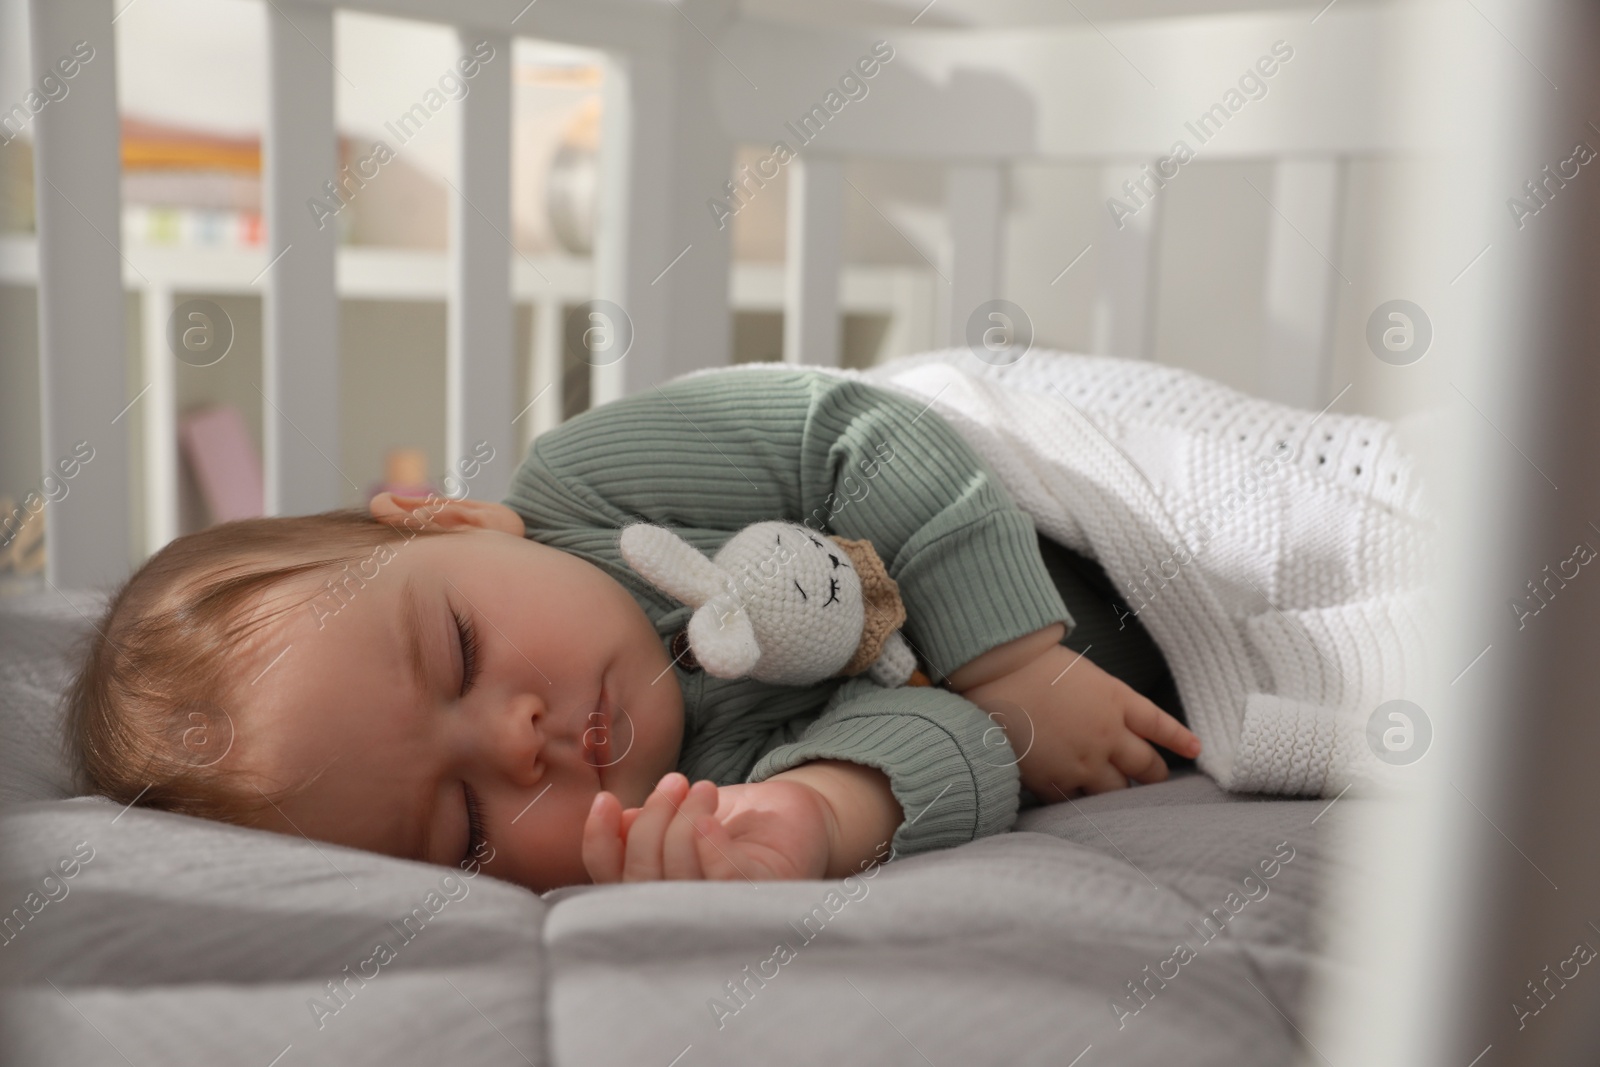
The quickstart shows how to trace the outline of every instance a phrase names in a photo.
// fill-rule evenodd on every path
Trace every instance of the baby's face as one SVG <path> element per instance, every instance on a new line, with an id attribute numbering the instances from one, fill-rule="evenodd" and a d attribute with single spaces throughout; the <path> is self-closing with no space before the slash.
<path id="1" fill-rule="evenodd" d="M 446 866 L 477 857 L 489 873 L 539 891 L 590 881 L 581 859 L 581 834 L 591 803 L 602 788 L 637 808 L 677 762 L 683 734 L 683 699 L 667 651 L 644 612 L 620 583 L 576 556 L 524 539 L 520 518 L 500 505 L 477 502 L 470 528 L 389 544 L 392 559 L 350 567 L 366 584 L 350 581 L 341 600 L 327 593 L 265 628 L 268 637 L 240 661 L 249 678 L 239 705 L 238 765 L 264 776 L 270 789 L 311 783 L 268 811 L 267 828 Z M 302 598 L 324 587 L 325 575 L 279 593 Z M 420 654 L 420 672 L 412 670 L 413 649 Z"/>

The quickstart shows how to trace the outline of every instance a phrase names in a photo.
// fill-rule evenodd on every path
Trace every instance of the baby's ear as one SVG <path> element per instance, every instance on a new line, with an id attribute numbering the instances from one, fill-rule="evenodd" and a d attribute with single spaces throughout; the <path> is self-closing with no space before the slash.
<path id="1" fill-rule="evenodd" d="M 401 496 L 386 491 L 375 495 L 369 503 L 369 511 L 374 517 L 394 525 L 404 525 L 414 529 L 429 527 L 444 529 L 489 529 L 524 536 L 525 528 L 520 516 L 506 505 L 495 502 L 465 499 L 458 500 L 433 494 L 426 497 Z"/>

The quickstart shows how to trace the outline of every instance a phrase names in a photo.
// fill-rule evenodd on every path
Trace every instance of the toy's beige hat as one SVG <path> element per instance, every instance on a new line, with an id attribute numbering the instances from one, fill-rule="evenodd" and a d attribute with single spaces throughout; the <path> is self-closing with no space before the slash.
<path id="1" fill-rule="evenodd" d="M 896 583 L 890 576 L 869 540 L 851 540 L 828 535 L 850 558 L 860 580 L 864 611 L 863 631 L 856 651 L 839 673 L 848 676 L 862 673 L 878 659 L 887 640 L 905 622 L 906 614 Z"/>

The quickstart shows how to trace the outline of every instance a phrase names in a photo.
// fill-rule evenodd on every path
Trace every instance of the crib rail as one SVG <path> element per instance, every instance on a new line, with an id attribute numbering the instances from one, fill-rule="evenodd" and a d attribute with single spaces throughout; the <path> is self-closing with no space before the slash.
<path id="1" fill-rule="evenodd" d="M 460 458 L 472 455 L 476 441 L 486 441 L 502 461 L 490 467 L 488 490 L 496 500 L 505 493 L 515 458 L 513 384 L 515 378 L 510 235 L 511 226 L 511 40 L 507 36 L 458 31 L 459 54 L 466 56 L 484 44 L 505 59 L 480 65 L 475 90 L 464 99 L 458 149 L 459 188 L 452 190 L 450 264 L 452 282 L 447 355 L 446 454 L 452 467 Z"/>
<path id="2" fill-rule="evenodd" d="M 334 123 L 334 9 L 344 7 L 455 25 L 464 54 L 483 40 L 508 60 L 484 65 L 463 105 L 452 199 L 447 377 L 447 465 L 487 441 L 497 458 L 471 488 L 481 498 L 502 496 L 515 464 L 513 273 L 526 271 L 510 242 L 510 47 L 516 33 L 599 49 L 608 57 L 594 297 L 624 309 L 632 340 L 625 359 L 595 359 L 590 396 L 599 403 L 730 357 L 729 239 L 705 208 L 728 180 L 735 143 L 772 144 L 884 38 L 895 55 L 871 80 L 871 99 L 840 114 L 790 165 L 783 353 L 790 362 L 838 364 L 839 318 L 846 161 L 863 157 L 918 159 L 945 172 L 948 238 L 934 259 L 934 343 L 965 344 L 975 308 L 1004 294 L 1006 194 L 1012 166 L 1028 160 L 1098 161 L 1108 196 L 1134 197 L 1138 211 L 1106 222 L 1096 242 L 1098 351 L 1149 358 L 1162 198 L 1129 193 L 1127 184 L 1174 149 L 1173 95 L 1197 117 L 1280 39 L 1295 48 L 1295 78 L 1271 83 L 1279 105 L 1205 143 L 1201 158 L 1274 158 L 1266 311 L 1261 393 L 1311 407 L 1325 400 L 1345 160 L 1403 150 L 1373 95 L 1387 15 L 1378 8 L 1330 9 L 1311 24 L 1302 12 L 1155 20 L 1113 28 L 986 31 L 813 32 L 737 19 L 729 3 L 543 0 L 522 10 L 491 0 L 277 0 L 267 6 L 270 80 L 264 163 L 269 265 L 265 273 L 263 415 L 268 513 L 296 513 L 336 507 L 350 478 L 340 464 L 336 227 L 320 227 L 304 204 L 339 175 Z M 50 108 L 38 120 L 41 348 L 46 457 L 68 456 L 80 438 L 94 442 L 98 458 L 46 525 L 51 580 L 76 585 L 114 581 L 136 557 L 127 484 L 127 420 L 111 420 L 136 392 L 145 401 L 146 550 L 176 533 L 176 462 L 171 361 L 142 367 L 143 382 L 128 382 L 122 356 L 115 92 L 111 0 L 32 0 L 34 63 L 47 65 L 85 39 L 106 57 L 74 83 L 74 106 Z M 539 314 L 541 377 L 556 377 L 558 314 Z M 157 352 L 170 305 L 159 295 L 145 307 L 147 349 Z M 557 389 L 543 393 L 534 417 L 550 421 Z"/>
<path id="3" fill-rule="evenodd" d="M 40 238 L 38 272 L 42 447 L 46 473 L 59 478 L 83 441 L 92 457 L 71 480 L 66 495 L 55 500 L 46 526 L 47 578 L 57 584 L 83 585 L 117 580 L 133 560 L 127 471 L 129 442 L 122 309 L 118 135 L 111 0 L 52 0 L 31 4 L 30 45 L 35 70 L 51 68 L 80 41 L 88 41 L 96 58 L 83 66 L 75 80 L 76 107 L 50 107 L 38 117 L 35 131 L 36 219 Z"/>
<path id="4" fill-rule="evenodd" d="M 1005 187 L 1010 166 L 1022 161 L 1092 162 L 1103 166 L 1103 199 L 1119 198 L 1138 210 L 1115 220 L 1108 211 L 1094 244 L 1099 278 L 1094 349 L 1109 354 L 1150 359 L 1162 198 L 1130 196 L 1125 182 L 1154 190 L 1148 172 L 1184 138 L 1201 159 L 1273 159 L 1270 218 L 1261 394 L 1289 403 L 1320 406 L 1325 392 L 1333 300 L 1340 279 L 1335 268 L 1346 160 L 1408 151 L 1378 92 L 1386 42 L 1397 38 L 1395 13 L 1371 7 L 1315 13 L 1286 12 L 1132 21 L 1104 33 L 1097 27 L 978 31 L 884 31 L 897 57 L 870 86 L 878 100 L 842 115 L 808 151 L 839 159 L 866 157 L 913 159 L 945 168 L 949 238 L 938 266 L 946 286 L 940 340 L 962 345 L 971 308 L 1000 294 Z M 767 143 L 816 104 L 816 97 L 872 45 L 873 37 L 737 21 L 726 32 L 723 49 L 764 75 L 761 93 L 750 92 L 730 63 L 711 68 L 725 123 L 738 141 Z M 1275 106 L 1235 124 L 1230 111 L 1198 131 L 1174 116 L 1201 118 L 1251 69 Z M 817 205 L 792 206 L 788 232 L 811 234 Z M 1268 69 L 1293 69 L 1293 78 L 1261 77 L 1255 63 L 1265 55 Z M 1288 64 L 1271 54 L 1276 41 L 1293 54 Z M 790 246 L 791 272 L 805 254 Z M 791 350 L 808 363 L 811 350 Z"/>
<path id="5" fill-rule="evenodd" d="M 339 179 L 334 111 L 333 18 L 332 9 L 273 3 L 267 9 L 270 70 L 268 127 L 265 132 L 263 168 L 269 262 L 263 306 L 264 348 L 264 484 L 268 514 L 297 514 L 336 507 L 341 495 L 338 430 L 339 388 L 337 291 L 335 287 L 336 227 L 320 225 L 306 207 L 307 197 L 323 195 L 323 183 Z"/>

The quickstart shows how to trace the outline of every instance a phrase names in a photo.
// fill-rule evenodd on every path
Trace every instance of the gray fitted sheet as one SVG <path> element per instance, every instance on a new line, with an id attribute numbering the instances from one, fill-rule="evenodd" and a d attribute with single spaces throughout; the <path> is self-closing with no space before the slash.
<path id="1" fill-rule="evenodd" d="M 51 867 L 85 841 L 95 856 L 0 948 L 10 985 L 3 1004 L 8 1063 L 204 1064 L 407 1063 L 670 1066 L 765 1063 L 996 1064 L 1093 1064 L 1281 1064 L 1295 1058 L 1307 984 L 1326 965 L 1316 947 L 1314 902 L 1331 875 L 1327 835 L 1369 801 L 1347 799 L 1318 820 L 1327 802 L 1228 796 L 1202 775 L 1023 812 L 1015 831 L 938 853 L 907 857 L 844 881 L 583 886 L 540 895 L 483 876 L 467 882 L 405 941 L 392 925 L 440 889 L 446 869 L 85 798 L 71 798 L 55 739 L 55 704 L 68 673 L 65 652 L 85 630 L 99 599 L 50 593 L 0 600 L 0 778 L 3 908 L 21 907 Z M 395 957 L 338 1003 L 325 986 L 371 957 L 382 939 Z M 1206 941 L 1196 929 L 1217 908 L 1226 930 Z M 1264 881 L 1256 867 L 1291 848 L 1295 856 Z M 1168 964 L 1180 940 L 1194 956 Z M 310 1008 L 319 993 L 336 1011 Z M 1139 1001 L 1125 983 L 1144 981 Z"/>

